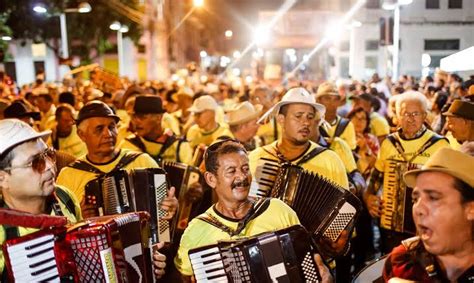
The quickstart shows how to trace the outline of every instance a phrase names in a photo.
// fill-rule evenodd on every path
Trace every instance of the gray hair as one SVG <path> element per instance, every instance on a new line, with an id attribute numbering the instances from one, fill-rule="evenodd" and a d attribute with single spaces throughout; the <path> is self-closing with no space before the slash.
<path id="1" fill-rule="evenodd" d="M 422 107 L 425 114 L 428 110 L 428 101 L 426 97 L 421 93 L 417 91 L 407 91 L 397 97 L 395 107 L 396 111 L 396 115 L 399 116 L 400 115 L 401 107 L 404 102 L 411 101 L 417 101 Z"/>
<path id="2" fill-rule="evenodd" d="M 89 119 L 84 119 L 86 120 L 81 121 L 79 125 L 77 125 L 77 131 L 86 132 L 89 126 Z"/>

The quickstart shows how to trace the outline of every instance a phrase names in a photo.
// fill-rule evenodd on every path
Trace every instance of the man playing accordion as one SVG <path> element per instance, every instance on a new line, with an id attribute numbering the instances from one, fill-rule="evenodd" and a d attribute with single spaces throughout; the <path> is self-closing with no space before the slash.
<path id="1" fill-rule="evenodd" d="M 411 214 L 411 188 L 407 187 L 403 180 L 402 174 L 409 170 L 417 168 L 426 163 L 430 156 L 441 148 L 449 146 L 448 140 L 425 127 L 424 123 L 427 113 L 427 100 L 423 94 L 411 90 L 399 96 L 396 102 L 396 112 L 400 126 L 398 131 L 389 135 L 383 142 L 374 169 L 369 180 L 369 186 L 363 198 L 372 217 L 381 218 L 381 248 L 383 253 L 388 253 L 403 240 L 413 235 L 414 231 Z M 383 187 L 382 198 L 376 194 L 380 187 Z"/>
<path id="2" fill-rule="evenodd" d="M 241 144 L 231 140 L 222 140 L 211 145 L 207 150 L 205 156 L 206 171 L 204 175 L 206 182 L 217 194 L 218 201 L 205 212 L 190 222 L 182 237 L 175 261 L 176 268 L 181 274 L 184 281 L 190 282 L 193 272 L 188 254 L 191 249 L 216 243 L 221 240 L 237 239 L 275 230 L 286 228 L 300 223 L 294 211 L 280 200 L 263 198 L 257 201 L 248 197 L 252 176 L 250 172 L 249 163 L 246 150 Z M 330 282 L 331 277 L 321 258 L 316 254 L 315 259 L 324 282 Z"/>

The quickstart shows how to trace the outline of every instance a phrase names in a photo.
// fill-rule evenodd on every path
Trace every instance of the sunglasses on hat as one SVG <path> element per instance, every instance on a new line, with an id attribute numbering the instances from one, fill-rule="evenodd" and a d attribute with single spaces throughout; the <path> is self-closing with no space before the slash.
<path id="1" fill-rule="evenodd" d="M 48 148 L 42 152 L 38 154 L 34 155 L 30 162 L 26 164 L 17 166 L 13 166 L 2 169 L 5 170 L 10 170 L 20 168 L 27 168 L 31 167 L 34 171 L 38 173 L 42 173 L 45 171 L 46 167 L 46 159 L 48 159 L 55 164 L 56 160 L 56 154 L 55 150 L 51 148 Z"/>

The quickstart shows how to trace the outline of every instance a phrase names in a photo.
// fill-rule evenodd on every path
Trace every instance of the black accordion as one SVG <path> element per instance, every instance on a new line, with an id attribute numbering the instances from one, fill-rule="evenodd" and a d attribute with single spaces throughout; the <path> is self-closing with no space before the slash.
<path id="1" fill-rule="evenodd" d="M 168 186 L 165 170 L 158 168 L 148 168 L 144 169 L 134 169 L 129 172 L 123 169 L 117 170 L 103 176 L 88 183 L 85 188 L 85 203 L 95 205 L 98 216 L 119 214 L 136 211 L 146 211 L 151 215 L 151 219 L 150 223 L 153 243 L 157 243 L 161 241 L 167 242 L 171 241 L 170 223 L 162 218 L 168 213 L 161 209 L 161 202 L 167 194 Z"/>
<path id="2" fill-rule="evenodd" d="M 301 223 L 307 230 L 313 234 L 313 238 L 317 240 L 327 238 L 335 243 L 344 230 L 352 232 L 357 218 L 362 208 L 361 202 L 354 194 L 325 178 L 317 174 L 304 170 L 298 166 L 290 164 L 283 164 L 280 169 L 271 192 L 270 197 L 279 198 L 290 206 L 297 214 Z"/>
<path id="3" fill-rule="evenodd" d="M 198 283 L 203 282 L 320 282 L 321 278 L 313 256 L 310 236 L 304 227 L 297 225 L 284 229 L 258 235 L 253 237 L 232 241 L 220 241 L 219 243 L 190 250 L 189 255 L 195 278 Z"/>
<path id="4" fill-rule="evenodd" d="M 91 218 L 69 227 L 58 227 L 45 229 L 25 236 L 7 240 L 3 245 L 6 270 L 9 281 L 16 282 L 154 282 L 154 274 L 152 266 L 152 251 L 150 243 L 149 215 L 145 212 L 134 212 L 128 214 Z"/>
<path id="5" fill-rule="evenodd" d="M 175 195 L 177 196 L 179 203 L 179 207 L 177 213 L 177 218 L 175 218 L 176 224 L 172 226 L 175 228 L 174 235 L 176 232 L 181 233 L 185 230 L 190 220 L 191 213 L 193 209 L 193 203 L 187 199 L 186 195 L 191 185 L 200 182 L 201 174 L 198 168 L 186 164 L 174 162 L 169 162 L 165 161 L 163 164 L 163 169 L 167 172 L 168 179 L 170 186 L 174 186 L 176 190 Z"/>

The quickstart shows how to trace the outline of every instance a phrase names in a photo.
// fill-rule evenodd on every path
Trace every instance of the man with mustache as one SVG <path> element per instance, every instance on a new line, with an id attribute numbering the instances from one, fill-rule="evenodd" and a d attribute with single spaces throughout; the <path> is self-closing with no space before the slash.
<path id="1" fill-rule="evenodd" d="M 282 229 L 299 223 L 296 213 L 279 199 L 261 199 L 256 201 L 248 197 L 250 186 L 252 180 L 247 153 L 243 145 L 232 140 L 221 140 L 209 146 L 205 154 L 204 160 L 206 169 L 204 176 L 207 183 L 214 191 L 217 196 L 217 202 L 205 212 L 191 221 L 183 234 L 175 261 L 175 266 L 182 276 L 183 282 L 191 282 L 193 273 L 188 254 L 189 250 L 195 248 L 216 243 L 220 240 L 235 239 L 251 236 L 266 232 Z M 330 282 L 331 276 L 319 256 L 314 255 L 324 282 Z"/>
<path id="2" fill-rule="evenodd" d="M 261 168 L 265 166 L 265 162 L 272 163 L 277 165 L 286 162 L 301 166 L 303 169 L 317 173 L 323 176 L 345 188 L 349 188 L 347 174 L 343 163 L 339 157 L 335 152 L 328 150 L 313 142 L 310 139 L 313 130 L 316 126 L 316 120 L 320 120 L 325 111 L 325 106 L 315 102 L 314 97 L 304 88 L 298 87 L 288 90 L 280 102 L 266 112 L 259 120 L 260 123 L 270 120 L 275 116 L 282 129 L 282 136 L 276 141 L 270 144 L 256 149 L 249 154 L 250 168 L 252 174 L 256 179 L 258 184 L 262 178 L 268 179 L 275 178 L 275 176 L 268 176 L 262 173 Z"/>
<path id="3" fill-rule="evenodd" d="M 413 196 L 413 217 L 416 227 L 418 236 L 406 240 L 392 251 L 385 264 L 384 273 L 384 279 L 397 278 L 419 282 L 474 282 L 474 234 L 473 230 L 474 216 L 474 157 L 462 152 L 447 148 L 443 148 L 436 152 L 425 164 L 421 169 L 408 172 L 403 176 L 408 186 L 414 187 Z"/>
<path id="4" fill-rule="evenodd" d="M 401 191 L 405 186 L 403 183 L 403 178 L 393 176 L 401 176 L 405 171 L 421 167 L 435 152 L 441 148 L 450 146 L 448 141 L 443 137 L 426 128 L 424 124 L 427 113 L 427 98 L 422 94 L 415 91 L 409 91 L 400 95 L 396 103 L 396 113 L 400 128 L 396 132 L 389 135 L 383 142 L 373 171 L 370 176 L 368 188 L 363 197 L 368 210 L 372 217 L 379 218 L 382 216 L 382 210 L 385 202 L 387 205 L 384 212 L 388 212 L 389 207 L 388 203 L 396 198 L 397 192 Z M 405 231 L 397 231 L 396 222 L 392 221 L 391 227 L 381 225 L 381 249 L 383 253 L 388 253 L 404 239 L 413 235 Z M 376 194 L 381 186 L 383 190 L 392 191 L 394 196 L 391 200 L 383 200 Z M 395 216 L 398 212 L 405 210 L 397 207 L 391 207 Z M 410 214 L 403 217 L 410 219 Z M 392 190 L 392 184 L 395 184 Z"/>

